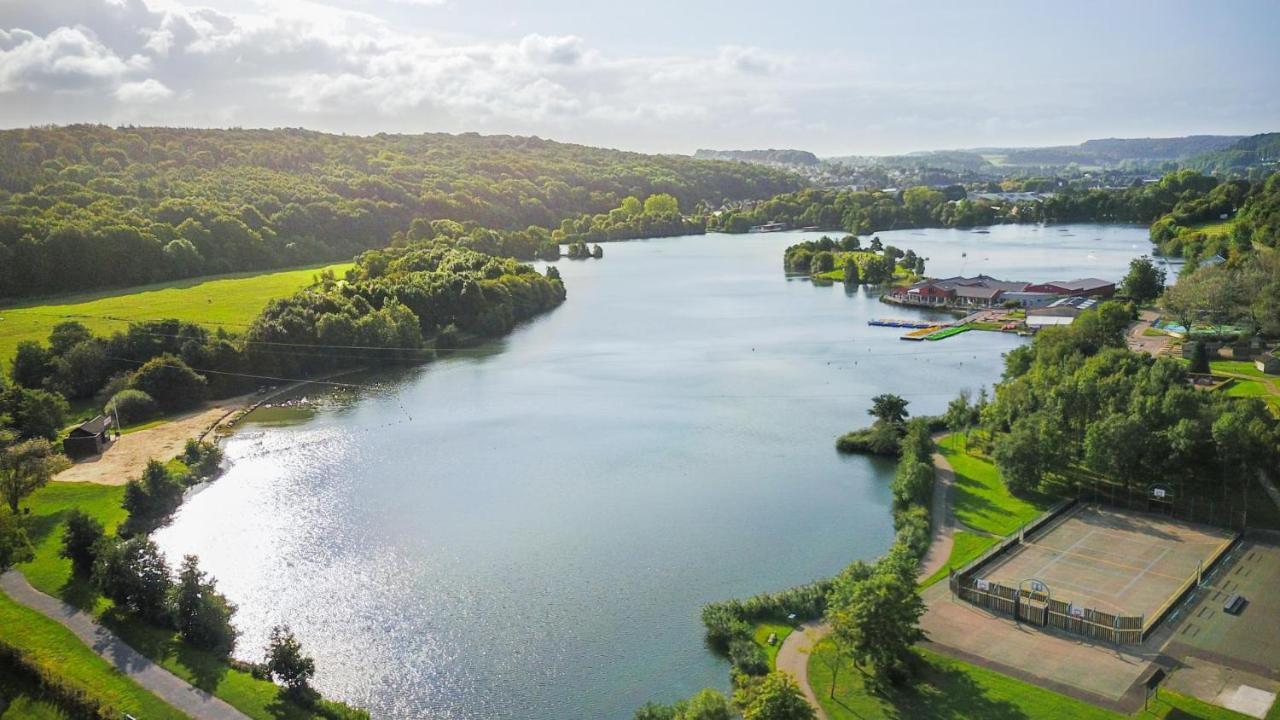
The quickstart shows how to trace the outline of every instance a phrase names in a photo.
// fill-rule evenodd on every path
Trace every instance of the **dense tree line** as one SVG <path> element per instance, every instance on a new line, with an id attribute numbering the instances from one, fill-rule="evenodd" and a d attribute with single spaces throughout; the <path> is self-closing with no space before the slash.
<path id="1" fill-rule="evenodd" d="M 96 399 L 98 406 L 120 413 L 122 423 L 140 422 L 160 413 L 191 408 L 209 397 L 225 397 L 251 390 L 262 383 L 252 376 L 297 376 L 342 368 L 419 359 L 427 343 L 446 348 L 472 337 L 494 337 L 563 301 L 566 291 L 554 272 L 544 276 L 527 265 L 461 248 L 440 246 L 428 241 L 364 253 L 345 279 L 325 275 L 317 285 L 269 304 L 241 335 L 174 320 L 137 322 L 107 337 L 95 336 L 80 323 L 70 320 L 55 325 L 47 343 L 22 342 L 9 367 L 13 385 L 0 385 L 0 430 L 11 428 L 17 440 L 54 439 L 67 422 L 68 400 Z"/>
<path id="2" fill-rule="evenodd" d="M 1249 189 L 1247 182 L 1226 182 L 1188 170 L 1169 173 L 1156 183 L 1140 183 L 1131 187 L 1102 189 L 1060 188 L 1053 183 L 1045 187 L 1019 187 L 1053 192 L 1038 200 L 997 201 L 970 198 L 958 186 L 956 191 L 919 186 L 897 192 L 811 189 L 781 194 L 768 200 L 718 212 L 708 219 L 708 230 L 745 233 L 752 226 L 770 222 L 784 222 L 795 227 L 817 227 L 864 235 L 883 230 L 925 227 L 966 227 L 1015 222 L 1124 222 L 1151 223 L 1180 207 L 1185 219 L 1214 217 L 1233 199 L 1243 200 L 1242 188 Z"/>
<path id="3" fill-rule="evenodd" d="M 1124 336 L 1132 311 L 1113 301 L 1081 315 L 1072 326 L 1042 329 L 1033 342 L 1008 353 L 1004 379 L 997 387 L 994 398 L 981 411 L 985 448 L 993 456 L 1006 484 L 1017 493 L 1053 488 L 1071 492 L 1081 469 L 1105 478 L 1140 497 L 1156 482 L 1172 484 L 1188 495 L 1223 497 L 1254 477 L 1258 469 L 1275 466 L 1280 440 L 1277 422 L 1261 401 L 1199 391 L 1189 384 L 1186 369 L 1180 361 L 1131 352 L 1125 347 Z"/>
<path id="4" fill-rule="evenodd" d="M 301 130 L 214 130 L 77 125 L 0 131 L 0 297 L 43 294 L 339 259 L 383 245 L 415 219 L 469 221 L 500 230 L 558 226 L 562 220 L 586 213 L 607 213 L 626 197 L 668 194 L 685 207 L 767 197 L 802 185 L 795 175 L 758 165 L 614 151 L 523 137 L 431 134 L 417 135 L 336 136 Z"/>
<path id="5" fill-rule="evenodd" d="M 801 273 L 832 280 L 839 280 L 848 285 L 868 284 L 873 285 L 888 283 L 898 274 L 907 277 L 922 275 L 925 269 L 925 260 L 912 250 L 903 251 L 893 246 L 884 246 L 878 237 L 873 237 L 864 249 L 858 236 L 848 235 L 837 241 L 825 235 L 816 240 L 804 241 L 784 249 L 783 268 L 790 273 Z"/>

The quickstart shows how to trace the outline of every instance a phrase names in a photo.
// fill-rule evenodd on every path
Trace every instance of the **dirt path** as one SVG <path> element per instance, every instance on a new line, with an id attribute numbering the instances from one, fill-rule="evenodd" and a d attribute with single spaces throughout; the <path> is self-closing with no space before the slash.
<path id="1" fill-rule="evenodd" d="M 777 670 L 790 675 L 798 684 L 810 704 L 815 709 L 817 720 L 827 720 L 827 716 L 818 701 L 808 679 L 808 663 L 812 648 L 832 630 L 828 624 L 816 622 L 808 622 L 787 636 L 779 650 L 776 659 Z"/>
<path id="2" fill-rule="evenodd" d="M 109 662 L 122 673 L 172 706 L 198 720 L 249 720 L 247 716 L 222 700 L 189 684 L 140 654 L 98 623 L 93 617 L 34 589 L 20 573 L 11 571 L 0 575 L 0 588 L 15 601 L 52 619 L 70 630 L 97 654 Z"/>
<path id="3" fill-rule="evenodd" d="M 140 475 L 150 459 L 167 460 L 180 454 L 187 440 L 199 436 L 235 411 L 248 405 L 254 396 L 243 396 L 208 404 L 203 409 L 184 414 L 157 426 L 122 435 L 102 453 L 76 462 L 73 466 L 54 477 L 57 482 L 88 482 L 110 485 L 121 485 Z"/>

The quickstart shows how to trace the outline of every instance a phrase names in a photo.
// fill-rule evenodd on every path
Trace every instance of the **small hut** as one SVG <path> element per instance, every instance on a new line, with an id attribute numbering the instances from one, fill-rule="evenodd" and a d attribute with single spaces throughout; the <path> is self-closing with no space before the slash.
<path id="1" fill-rule="evenodd" d="M 66 455 L 73 458 L 81 458 L 100 454 L 110 442 L 109 432 L 113 426 L 113 421 L 111 417 L 104 415 L 100 415 L 95 418 L 84 423 L 71 430 L 63 441 L 63 448 Z"/>

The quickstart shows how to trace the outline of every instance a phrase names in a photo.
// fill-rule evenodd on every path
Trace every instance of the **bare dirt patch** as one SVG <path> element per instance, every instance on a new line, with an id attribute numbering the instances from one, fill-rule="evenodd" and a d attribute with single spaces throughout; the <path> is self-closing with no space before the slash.
<path id="1" fill-rule="evenodd" d="M 178 416 L 165 423 L 121 436 L 101 454 L 85 458 L 53 478 L 57 482 L 87 482 L 110 485 L 121 485 L 139 476 L 150 459 L 165 461 L 180 454 L 187 440 L 201 436 L 206 431 L 252 401 L 252 395 L 207 404 L 201 409 Z"/>

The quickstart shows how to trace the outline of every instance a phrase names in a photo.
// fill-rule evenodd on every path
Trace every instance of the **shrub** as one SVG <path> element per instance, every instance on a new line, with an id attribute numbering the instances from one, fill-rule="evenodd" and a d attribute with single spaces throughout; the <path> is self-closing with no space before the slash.
<path id="1" fill-rule="evenodd" d="M 92 570 L 96 555 L 97 544 L 104 538 L 104 529 L 100 522 L 77 509 L 73 509 L 67 518 L 62 539 L 61 557 L 71 560 L 74 573 L 83 576 L 88 575 Z"/>
<path id="2" fill-rule="evenodd" d="M 122 425 L 131 425 L 151 419 L 158 413 L 158 407 L 154 399 L 144 391 L 135 389 L 126 389 L 114 394 L 103 410 L 109 415 L 117 417 Z"/>
<path id="3" fill-rule="evenodd" d="M 871 427 L 853 431 L 839 437 L 836 444 L 837 450 L 843 453 L 871 454 L 891 457 L 895 457 L 899 455 L 902 430 L 900 426 L 887 423 L 876 423 Z"/>
<path id="4" fill-rule="evenodd" d="M 768 659 L 762 648 L 750 637 L 737 637 L 730 642 L 728 649 L 728 655 L 732 665 L 742 672 L 749 675 L 766 675 L 769 671 Z"/>
<path id="5" fill-rule="evenodd" d="M 169 474 L 169 469 L 157 460 L 149 460 L 141 478 L 136 478 L 125 484 L 123 508 L 129 511 L 129 519 L 125 521 L 125 533 L 148 532 L 154 529 L 165 518 L 182 504 L 182 485 Z"/>
<path id="6" fill-rule="evenodd" d="M 34 556 L 33 548 L 21 520 L 20 516 L 5 512 L 0 512 L 0 572 L 5 571 L 17 563 L 30 561 Z"/>
<path id="7" fill-rule="evenodd" d="M 149 360 L 132 376 L 131 387 L 149 394 L 166 413 L 191 408 L 205 400 L 206 388 L 205 378 L 196 373 L 179 358 L 171 354 L 163 354 Z"/>

